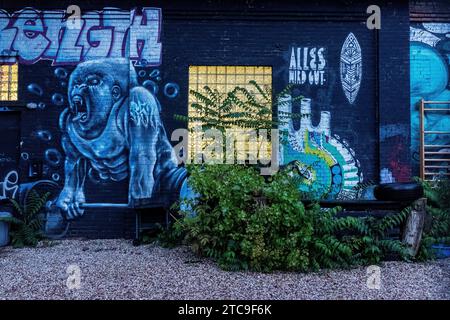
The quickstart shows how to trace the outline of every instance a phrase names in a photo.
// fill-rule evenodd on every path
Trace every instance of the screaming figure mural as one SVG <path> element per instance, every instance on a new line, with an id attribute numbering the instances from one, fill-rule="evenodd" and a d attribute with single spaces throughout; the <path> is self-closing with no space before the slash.
<path id="1" fill-rule="evenodd" d="M 173 149 L 168 140 L 160 116 L 161 107 L 153 93 L 138 84 L 136 71 L 126 58 L 105 58 L 80 63 L 70 76 L 68 91 L 69 106 L 60 115 L 60 128 L 62 132 L 62 146 L 66 155 L 64 167 L 65 177 L 64 187 L 57 200 L 57 206 L 66 212 L 69 218 L 80 216 L 84 212 L 82 205 L 85 201 L 84 186 L 87 175 L 94 171 L 101 180 L 121 181 L 129 177 L 129 205 L 143 199 L 151 199 L 160 188 L 159 181 L 164 179 L 164 187 L 170 189 L 177 188 L 185 175 L 184 168 L 177 168 L 177 162 Z"/>

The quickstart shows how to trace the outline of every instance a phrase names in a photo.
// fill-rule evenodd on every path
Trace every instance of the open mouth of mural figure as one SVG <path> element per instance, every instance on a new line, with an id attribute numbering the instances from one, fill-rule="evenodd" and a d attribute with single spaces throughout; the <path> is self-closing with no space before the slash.
<path id="1" fill-rule="evenodd" d="M 72 121 L 78 121 L 82 123 L 85 123 L 89 118 L 89 107 L 86 100 L 81 96 L 80 95 L 76 95 L 72 97 L 72 99 L 73 111 L 75 115 L 75 116 Z"/>

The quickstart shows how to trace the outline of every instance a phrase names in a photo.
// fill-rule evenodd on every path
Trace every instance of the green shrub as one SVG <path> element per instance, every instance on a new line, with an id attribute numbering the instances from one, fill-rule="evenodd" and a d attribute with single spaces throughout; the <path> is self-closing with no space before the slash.
<path id="1" fill-rule="evenodd" d="M 422 261 L 435 258 L 435 255 L 432 249 L 432 245 L 437 244 L 450 244 L 450 180 L 440 180 L 435 182 L 423 181 L 417 178 L 416 180 L 421 183 L 424 189 L 424 194 L 427 199 L 427 208 L 426 208 L 430 221 L 428 222 L 429 226 L 423 236 L 417 259 Z"/>
<path id="2" fill-rule="evenodd" d="M 189 182 L 193 189 L 200 195 L 198 199 L 187 201 L 197 214 L 182 213 L 173 225 L 170 236 L 161 237 L 171 241 L 182 240 L 192 248 L 194 252 L 200 255 L 214 258 L 222 268 L 229 270 L 247 269 L 268 272 L 275 270 L 309 271 L 324 268 L 340 268 L 380 262 L 388 254 L 394 252 L 406 258 L 405 250 L 400 241 L 387 239 L 386 235 L 387 231 L 403 222 L 408 214 L 407 210 L 393 216 L 386 217 L 382 219 L 345 217 L 339 218 L 335 215 L 342 209 L 323 210 L 316 204 L 305 207 L 300 200 L 300 194 L 295 180 L 285 170 L 266 180 L 255 167 L 235 165 L 189 166 L 190 175 Z"/>
<path id="3" fill-rule="evenodd" d="M 28 246 L 35 247 L 40 240 L 44 239 L 44 235 L 42 231 L 43 225 L 43 219 L 40 212 L 51 193 L 46 193 L 42 195 L 38 194 L 34 189 L 28 195 L 23 205 L 19 204 L 16 200 L 12 199 L 10 200 L 16 212 L 16 217 L 6 218 L 0 218 L 0 220 L 11 224 L 11 242 L 14 247 L 21 247 Z"/>

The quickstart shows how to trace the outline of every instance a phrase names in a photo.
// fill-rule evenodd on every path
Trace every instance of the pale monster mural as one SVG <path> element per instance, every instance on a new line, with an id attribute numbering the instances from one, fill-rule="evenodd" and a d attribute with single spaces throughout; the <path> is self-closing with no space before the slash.
<path id="1" fill-rule="evenodd" d="M 185 174 L 184 168 L 177 168 L 177 162 L 173 149 L 168 140 L 160 116 L 160 104 L 154 95 L 144 87 L 139 86 L 134 68 L 126 58 L 108 58 L 80 63 L 71 75 L 68 88 L 68 98 L 70 106 L 60 114 L 60 128 L 62 132 L 62 145 L 66 155 L 65 162 L 65 180 L 64 187 L 57 200 L 57 206 L 66 212 L 69 219 L 84 214 L 82 205 L 85 201 L 84 185 L 88 172 L 94 170 L 102 180 L 121 181 L 129 177 L 129 203 L 142 199 L 149 199 L 155 196 L 159 181 L 163 180 L 166 189 L 178 188 Z"/>

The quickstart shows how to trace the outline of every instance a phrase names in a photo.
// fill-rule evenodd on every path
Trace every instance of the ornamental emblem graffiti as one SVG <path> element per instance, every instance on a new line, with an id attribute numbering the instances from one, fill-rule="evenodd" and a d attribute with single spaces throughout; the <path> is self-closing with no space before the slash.
<path id="1" fill-rule="evenodd" d="M 350 104 L 353 104 L 356 99 L 358 93 L 360 88 L 361 83 L 362 71 L 362 57 L 361 48 L 357 40 L 357 39 L 353 33 L 349 33 L 349 34 L 343 44 L 341 52 L 340 67 L 341 82 L 343 90 Z"/>

